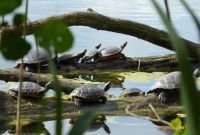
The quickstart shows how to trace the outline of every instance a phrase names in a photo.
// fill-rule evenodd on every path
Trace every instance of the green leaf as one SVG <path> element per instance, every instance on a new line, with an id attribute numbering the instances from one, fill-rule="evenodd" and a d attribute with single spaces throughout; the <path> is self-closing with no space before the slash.
<path id="1" fill-rule="evenodd" d="M 40 29 L 37 30 L 35 34 L 37 41 L 39 45 L 47 50 L 53 46 L 57 52 L 62 53 L 68 50 L 72 47 L 73 40 L 73 36 L 71 32 L 69 30 L 67 26 L 66 26 L 62 23 L 60 21 L 50 20 L 42 25 Z"/>
<path id="2" fill-rule="evenodd" d="M 13 24 L 16 26 L 22 25 L 24 23 L 25 19 L 25 15 L 23 14 L 16 14 L 13 19 Z"/>
<path id="3" fill-rule="evenodd" d="M 187 58 L 188 58 L 188 53 L 184 43 L 183 42 L 178 36 L 178 35 L 173 27 L 169 21 L 160 7 L 155 0 L 152 0 L 153 3 L 162 20 L 169 32 L 170 33 L 169 36 L 173 46 L 177 53 L 177 57 L 179 62 L 179 67 L 182 74 L 181 75 L 181 80 L 182 84 L 181 91 L 181 95 L 184 105 L 187 116 L 186 118 L 188 123 L 188 133 L 191 135 L 199 135 L 200 120 L 199 119 L 198 120 L 200 111 L 199 106 L 200 101 L 199 100 L 197 94 L 196 86 L 193 79 L 192 71 L 191 66 Z"/>
<path id="4" fill-rule="evenodd" d="M 180 119 L 181 118 L 176 118 L 171 121 L 172 129 L 176 130 L 180 130 L 182 127 L 182 123 Z"/>
<path id="5" fill-rule="evenodd" d="M 99 108 L 95 108 L 91 109 L 77 119 L 74 125 L 70 131 L 68 135 L 83 135 L 83 134 L 89 126 L 91 122 L 95 116 L 95 114 L 101 109 Z"/>
<path id="6" fill-rule="evenodd" d="M 18 7 L 22 4 L 22 0 L 0 0 L 0 15 L 4 15 L 9 13 L 16 9 Z"/>
<path id="7" fill-rule="evenodd" d="M 0 49 L 3 55 L 6 59 L 12 60 L 16 60 L 22 58 L 23 58 L 24 55 L 27 54 L 27 53 L 31 48 L 30 44 L 24 39 L 23 39 L 18 35 L 14 33 L 8 33 L 10 34 L 3 35 L 1 41 Z"/>

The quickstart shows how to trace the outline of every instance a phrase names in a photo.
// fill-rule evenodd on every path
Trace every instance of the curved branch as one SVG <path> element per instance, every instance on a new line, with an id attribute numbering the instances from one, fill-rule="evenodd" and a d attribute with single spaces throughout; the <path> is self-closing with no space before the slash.
<path id="1" fill-rule="evenodd" d="M 86 26 L 94 28 L 99 30 L 103 30 L 115 32 L 124 34 L 136 37 L 152 43 L 164 48 L 171 50 L 174 50 L 171 46 L 170 40 L 168 37 L 168 32 L 151 27 L 150 26 L 139 23 L 132 21 L 109 17 L 90 10 L 91 11 L 85 12 L 74 12 L 57 16 L 50 17 L 48 18 L 35 21 L 29 23 L 26 31 L 27 35 L 33 34 L 35 30 L 37 30 L 41 25 L 42 24 L 49 20 L 57 20 L 61 21 L 67 25 L 68 26 Z M 197 48 L 200 44 L 181 38 L 183 40 L 187 47 L 191 57 L 197 58 Z M 4 27 L 1 33 L 6 34 L 10 32 L 16 32 L 22 35 L 22 31 L 21 27 L 7 26 L 8 27 Z"/>

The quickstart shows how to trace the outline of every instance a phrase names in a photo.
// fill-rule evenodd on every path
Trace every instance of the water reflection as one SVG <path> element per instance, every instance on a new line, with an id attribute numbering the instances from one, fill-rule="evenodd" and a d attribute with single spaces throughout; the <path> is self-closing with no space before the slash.
<path id="1" fill-rule="evenodd" d="M 107 124 L 105 123 L 106 121 L 106 116 L 102 114 L 98 115 L 94 118 L 89 126 L 86 130 L 86 132 L 95 132 L 101 128 L 104 128 L 102 129 L 106 132 L 104 133 L 111 134 L 111 131 Z M 77 119 L 75 118 L 71 118 L 69 121 L 69 123 L 73 125 L 75 124 Z"/>
<path id="2" fill-rule="evenodd" d="M 24 135 L 37 135 L 35 134 L 42 135 L 40 134 L 45 135 L 51 135 L 47 129 L 46 129 L 44 124 L 43 123 L 35 122 L 27 125 L 25 125 L 21 127 L 21 134 Z M 8 126 L 7 124 L 7 129 L 3 132 L 5 133 L 1 132 L 4 130 L 1 131 L 1 129 L 0 129 L 0 133 L 2 133 L 2 135 L 12 135 L 16 134 L 16 127 L 15 125 L 11 126 Z"/>
<path id="3" fill-rule="evenodd" d="M 106 135 L 110 134 L 115 135 L 123 135 L 124 133 L 127 135 L 135 135 L 133 134 L 140 135 L 164 135 L 170 131 L 166 129 L 160 129 L 156 127 L 150 122 L 146 120 L 127 116 L 102 116 L 102 121 L 98 121 L 98 119 L 96 119 L 96 124 L 94 123 L 91 124 L 84 134 L 85 135 Z M 46 121 L 42 123 L 33 123 L 22 127 L 22 133 L 20 134 L 27 135 L 33 135 L 37 134 L 50 135 L 54 135 L 55 133 L 55 120 L 51 120 L 53 121 Z M 0 134 L 3 135 L 11 135 L 15 134 L 15 126 L 10 127 L 9 128 L 8 123 L 10 121 L 0 120 Z M 71 119 L 65 119 L 62 121 L 63 125 L 63 130 L 62 135 L 67 135 L 72 127 L 73 122 L 74 122 L 73 118 Z"/>
<path id="4" fill-rule="evenodd" d="M 125 134 L 128 135 L 132 135 L 136 134 L 137 135 L 164 135 L 166 134 L 160 131 L 150 122 L 146 120 L 136 118 L 132 117 L 122 116 L 106 116 L 106 121 L 105 123 L 109 128 L 112 135 L 121 135 Z M 85 132 L 84 135 L 107 135 L 109 131 L 105 132 L 104 128 L 100 128 L 96 130 L 91 132 Z M 64 119 L 63 122 L 64 126 L 63 131 L 63 135 L 67 135 L 72 126 L 69 123 L 70 119 Z M 45 125 L 51 134 L 54 134 L 55 125 L 55 121 L 48 121 L 43 123 L 45 124 Z M 106 130 L 108 130 L 107 128 Z"/>

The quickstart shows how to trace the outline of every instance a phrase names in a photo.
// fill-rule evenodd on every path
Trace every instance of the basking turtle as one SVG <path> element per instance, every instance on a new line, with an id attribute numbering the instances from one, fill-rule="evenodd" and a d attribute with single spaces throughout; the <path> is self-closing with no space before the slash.
<path id="1" fill-rule="evenodd" d="M 91 122 L 89 126 L 86 130 L 88 132 L 94 132 L 99 129 L 102 128 L 103 128 L 106 133 L 109 134 L 111 133 L 110 128 L 106 125 L 105 121 L 106 123 L 106 119 L 105 115 L 101 114 L 100 114 L 96 116 Z M 74 125 L 77 119 L 78 118 L 71 118 L 69 121 L 70 124 Z"/>
<path id="2" fill-rule="evenodd" d="M 146 94 L 143 92 L 143 91 L 137 88 L 128 88 L 130 89 L 126 89 L 123 93 L 123 96 L 126 97 L 137 96 Z"/>
<path id="3" fill-rule="evenodd" d="M 101 101 L 102 104 L 105 104 L 107 100 L 106 95 L 105 97 L 105 92 L 111 87 L 111 83 L 110 81 L 108 82 L 101 88 L 95 85 L 84 85 L 73 90 L 70 94 L 70 95 L 77 106 L 81 106 L 84 101 L 88 102 L 92 101 L 91 102 L 97 101 Z"/>
<path id="4" fill-rule="evenodd" d="M 159 95 L 159 99 L 164 103 L 170 103 L 179 102 L 179 89 L 181 84 L 180 79 L 181 72 L 177 71 L 166 74 L 157 81 L 156 82 L 150 89 L 147 93 L 147 94 L 154 93 L 157 95 Z M 196 69 L 193 74 L 194 78 L 197 79 L 199 77 L 200 73 L 200 69 Z"/>
<path id="5" fill-rule="evenodd" d="M 35 50 L 31 50 L 23 59 L 24 66 L 27 72 L 28 71 L 33 72 L 37 71 L 38 62 L 39 63 L 41 68 L 43 65 L 47 65 L 48 63 L 48 54 L 44 49 L 40 49 L 38 50 L 38 54 L 37 56 L 37 51 Z M 21 60 L 16 62 L 17 64 L 16 68 L 20 68 L 19 67 L 21 63 Z M 54 55 L 53 55 L 52 59 L 54 59 L 55 60 L 57 56 L 56 54 Z M 47 68 L 49 67 L 45 66 L 42 68 L 49 69 Z"/>
<path id="6" fill-rule="evenodd" d="M 75 64 L 84 56 L 87 51 L 86 48 L 85 50 L 77 54 L 64 54 L 60 56 L 59 56 L 57 60 L 58 64 L 64 65 L 69 64 Z"/>
<path id="7" fill-rule="evenodd" d="M 101 44 L 100 44 L 96 46 L 95 47 L 95 48 L 89 51 L 88 54 L 87 53 L 85 57 L 83 57 L 83 60 L 82 58 L 81 63 L 87 62 L 92 60 L 93 58 L 97 56 L 98 52 L 98 50 L 101 46 Z"/>
<path id="8" fill-rule="evenodd" d="M 44 95 L 49 89 L 51 85 L 53 80 L 51 80 L 44 86 L 46 87 L 42 87 L 38 84 L 33 82 L 22 82 L 22 89 L 21 93 L 22 97 L 29 98 L 38 98 L 38 99 L 43 97 Z M 15 85 L 10 87 L 9 90 L 9 95 L 10 93 L 13 97 L 17 98 L 17 95 L 19 91 L 19 83 L 18 83 Z"/>
<path id="9" fill-rule="evenodd" d="M 121 53 L 126 46 L 127 44 L 127 42 L 126 42 L 119 48 L 120 47 L 113 46 L 107 47 L 99 51 L 97 57 L 94 59 L 97 61 L 104 61 L 116 59 L 121 58 L 124 60 L 126 60 L 126 59 L 125 55 Z"/>

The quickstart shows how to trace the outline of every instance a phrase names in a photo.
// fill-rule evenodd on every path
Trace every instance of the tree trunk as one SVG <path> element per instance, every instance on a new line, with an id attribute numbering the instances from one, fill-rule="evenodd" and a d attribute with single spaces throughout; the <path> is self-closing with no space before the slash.
<path id="1" fill-rule="evenodd" d="M 168 34 L 168 32 L 151 27 L 150 26 L 139 23 L 132 21 L 109 17 L 90 10 L 91 11 L 83 12 L 74 12 L 62 15 L 50 17 L 48 18 L 35 21 L 31 22 L 28 24 L 26 34 L 29 35 L 34 33 L 41 25 L 49 20 L 57 20 L 61 21 L 67 25 L 65 26 L 86 26 L 94 28 L 99 30 L 103 30 L 115 32 L 125 34 L 139 38 L 157 45 L 164 48 L 171 50 L 173 50 Z M 190 56 L 197 59 L 198 58 L 197 49 L 199 44 L 185 39 L 181 38 L 184 42 L 189 52 Z M 3 28 L 1 34 L 6 34 L 10 32 L 16 32 L 20 34 L 22 34 L 22 27 L 21 27 L 8 26 Z"/>

